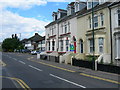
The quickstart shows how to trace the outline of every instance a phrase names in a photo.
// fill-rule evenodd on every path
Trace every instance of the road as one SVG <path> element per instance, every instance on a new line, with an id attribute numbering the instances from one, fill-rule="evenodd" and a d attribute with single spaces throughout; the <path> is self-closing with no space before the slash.
<path id="1" fill-rule="evenodd" d="M 0 76 L 1 79 L 2 77 L 2 87 L 5 88 L 29 88 L 30 90 L 33 88 L 118 88 L 120 84 L 119 82 L 113 80 L 107 79 L 102 78 L 88 75 L 84 73 L 82 73 L 79 69 L 79 72 L 77 72 L 73 70 L 64 68 L 65 67 L 60 67 L 61 64 L 56 63 L 55 62 L 53 66 L 50 61 L 44 62 L 42 61 L 44 60 L 35 60 L 36 56 L 33 56 L 28 54 L 10 53 L 2 53 L 2 60 L 5 65 L 2 66 L 2 73 Z"/>

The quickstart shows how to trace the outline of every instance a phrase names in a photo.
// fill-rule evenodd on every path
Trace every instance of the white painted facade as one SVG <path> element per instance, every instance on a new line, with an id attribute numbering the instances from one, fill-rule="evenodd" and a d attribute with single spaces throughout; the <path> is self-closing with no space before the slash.
<path id="1" fill-rule="evenodd" d="M 25 48 L 30 49 L 28 50 L 33 50 L 34 49 L 34 45 L 32 45 L 31 41 L 27 41 L 25 44 Z"/>
<path id="2" fill-rule="evenodd" d="M 45 51 L 45 40 L 41 40 L 40 42 L 39 40 L 38 47 L 41 52 L 43 52 Z"/>
<path id="3" fill-rule="evenodd" d="M 113 45 L 112 43 L 113 49 L 113 61 L 114 59 L 116 63 L 117 60 L 120 60 L 120 5 L 117 4 L 117 5 L 112 6 L 111 9 L 111 17 L 112 31 L 112 39 Z"/>
<path id="4" fill-rule="evenodd" d="M 53 19 L 53 23 L 52 21 L 49 25 L 47 25 L 46 29 L 45 33 L 46 31 L 46 51 L 49 52 L 57 51 L 63 53 L 69 52 L 70 50 L 70 45 L 74 43 L 73 41 L 73 37 L 75 37 L 76 39 L 77 33 L 77 18 L 75 14 L 76 12 L 82 9 L 86 6 L 86 4 L 82 2 L 80 4 L 79 1 L 77 0 L 76 3 L 73 3 L 69 4 L 67 10 L 68 8 L 66 15 L 67 13 L 66 18 L 61 18 L 55 21 L 54 20 L 56 19 Z M 74 13 L 73 11 L 72 6 L 70 5 L 74 5 L 75 9 Z M 73 15 L 69 17 L 69 15 L 70 15 L 73 14 L 75 15 Z M 53 16 L 56 16 L 54 14 L 53 14 Z M 58 17 L 56 18 L 59 18 L 59 14 Z M 54 17 L 52 17 L 54 18 L 56 17 Z M 76 7 L 77 6 L 79 7 Z"/>

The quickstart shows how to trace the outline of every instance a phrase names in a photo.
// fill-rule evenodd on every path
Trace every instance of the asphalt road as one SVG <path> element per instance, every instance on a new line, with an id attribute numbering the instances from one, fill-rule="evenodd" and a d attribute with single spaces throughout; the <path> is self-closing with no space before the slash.
<path id="1" fill-rule="evenodd" d="M 33 59 L 36 57 L 28 54 L 9 53 L 2 53 L 2 60 L 6 65 L 2 67 L 2 73 L 0 76 L 1 79 L 2 77 L 2 87 L 5 88 L 30 88 L 28 89 L 37 88 L 118 88 L 119 86 L 119 84 L 105 80 L 88 77 L 84 75 L 80 74 L 82 72 L 77 73 L 71 70 L 68 70 L 64 68 L 57 66 L 59 64 L 53 65 L 46 63 L 40 62 L 36 62 L 38 61 Z M 41 61 L 40 59 L 39 61 Z"/>

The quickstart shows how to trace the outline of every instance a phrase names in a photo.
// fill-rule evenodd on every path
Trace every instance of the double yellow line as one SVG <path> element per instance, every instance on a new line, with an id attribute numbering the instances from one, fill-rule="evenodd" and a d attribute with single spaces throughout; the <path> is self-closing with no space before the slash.
<path id="1" fill-rule="evenodd" d="M 0 77 L 10 79 L 15 81 L 25 90 L 31 90 L 31 89 L 23 80 L 16 78 L 9 77 L 1 76 Z"/>

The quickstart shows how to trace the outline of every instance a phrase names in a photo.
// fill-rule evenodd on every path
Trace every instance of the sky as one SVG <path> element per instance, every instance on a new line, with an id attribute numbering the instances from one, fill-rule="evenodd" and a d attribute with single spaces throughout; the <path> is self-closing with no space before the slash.
<path id="1" fill-rule="evenodd" d="M 20 39 L 28 38 L 32 36 L 37 32 L 38 33 L 42 36 L 46 35 L 45 34 L 45 27 L 48 23 L 52 22 L 52 12 L 58 10 L 58 8 L 62 9 L 66 9 L 68 3 L 69 3 L 76 0 L 0 0 L 0 32 L 0 42 L 1 42 L 6 38 L 12 37 L 10 36 L 13 34 L 17 34 Z"/>

